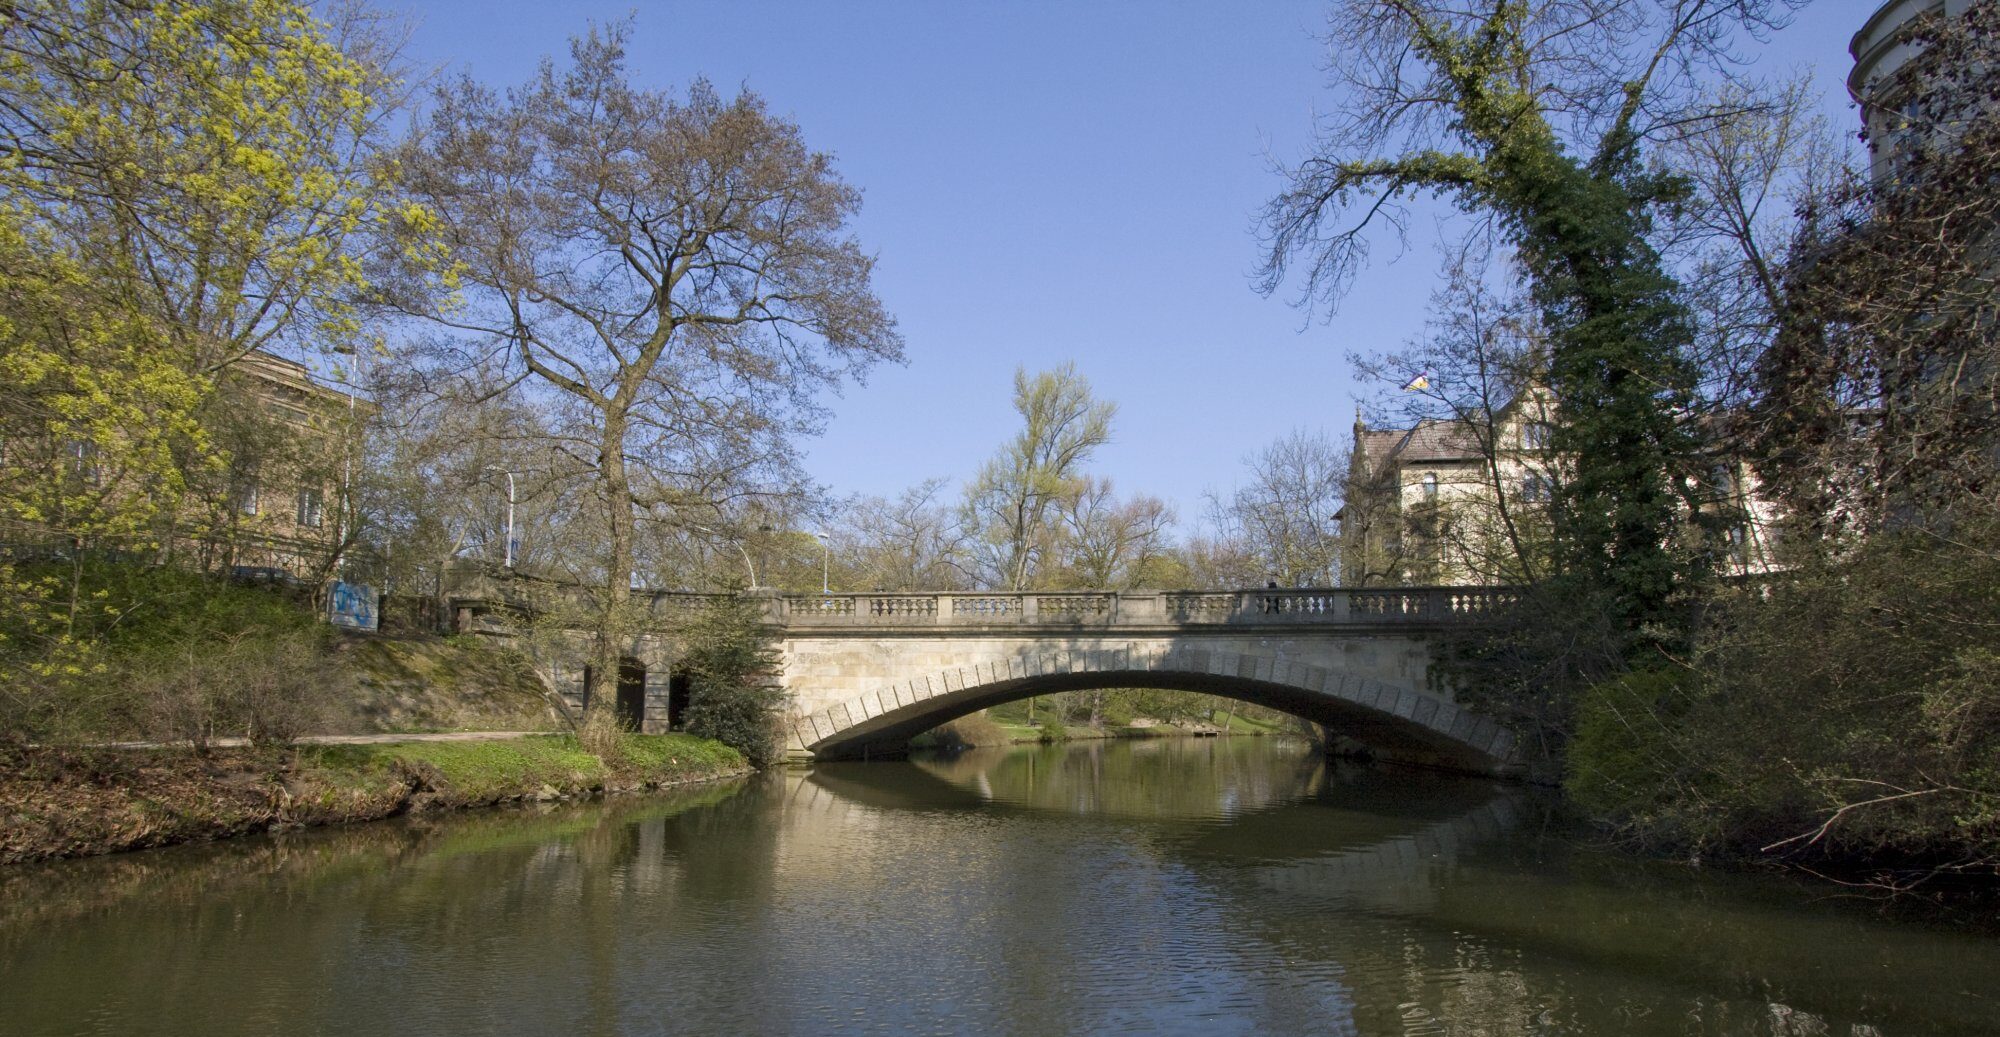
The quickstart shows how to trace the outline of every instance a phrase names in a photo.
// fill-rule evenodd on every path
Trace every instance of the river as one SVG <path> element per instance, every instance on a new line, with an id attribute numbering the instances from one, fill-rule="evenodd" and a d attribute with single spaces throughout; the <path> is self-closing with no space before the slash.
<path id="1" fill-rule="evenodd" d="M 656 797 L 438 816 L 0 871 L 0 1034 L 908 1034 L 1752 1035 L 1886 1037 L 2000 1034 L 2000 938 L 1946 918 L 1926 918 L 1775 877 L 1724 874 L 1609 854 L 1551 820 L 1543 800 L 1517 787 L 1418 771 L 1322 764 L 1294 742 L 1239 738 L 1072 744 L 897 763 L 832 764 Z"/>

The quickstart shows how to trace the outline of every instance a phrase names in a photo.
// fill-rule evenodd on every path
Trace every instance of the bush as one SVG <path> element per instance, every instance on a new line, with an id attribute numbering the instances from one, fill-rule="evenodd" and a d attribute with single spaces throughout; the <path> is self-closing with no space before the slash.
<path id="1" fill-rule="evenodd" d="M 326 724 L 335 704 L 346 697 L 340 688 L 327 686 L 326 675 L 332 670 L 326 637 L 317 630 L 262 636 L 243 634 L 214 643 L 190 647 L 172 656 L 161 653 L 140 660 L 132 667 L 133 685 L 149 723 L 147 733 L 155 739 L 189 741 L 199 753 L 216 737 L 242 735 L 254 744 L 287 746 Z"/>
<path id="2" fill-rule="evenodd" d="M 1565 785 L 1578 803 L 1643 841 L 1692 853 L 1890 861 L 1994 872 L 2000 859 L 2000 648 L 2000 524 L 1963 522 L 1948 536 L 1913 528 L 1877 536 L 1838 560 L 1809 560 L 1764 588 L 1747 589 L 1717 601 L 1699 638 L 1695 672 L 1637 673 L 1598 683 L 1579 697 Z"/>
<path id="3" fill-rule="evenodd" d="M 1682 748 L 1681 724 L 1689 710 L 1690 675 L 1684 672 L 1638 671 L 1591 687 L 1580 696 L 1574 733 L 1568 747 L 1564 789 L 1579 806 L 1596 816 L 1661 836 L 1663 829 L 1680 829 L 1675 804 L 1691 791 L 1685 784 L 1692 778 Z"/>
<path id="4" fill-rule="evenodd" d="M 1043 744 L 1053 744 L 1068 741 L 1068 731 L 1060 717 L 1050 717 L 1042 720 L 1037 727 L 1037 741 Z"/>
<path id="5" fill-rule="evenodd" d="M 583 750 L 603 760 L 610 761 L 620 752 L 627 733 L 611 706 L 594 700 L 585 709 L 580 723 L 576 726 L 575 735 Z"/>
<path id="6" fill-rule="evenodd" d="M 686 731 L 691 734 L 716 740 L 737 749 L 754 766 L 762 769 L 780 760 L 783 746 L 777 720 L 787 697 L 775 681 L 779 661 L 771 633 L 763 624 L 762 603 L 748 597 L 731 597 L 699 612 L 681 629 L 682 655 L 680 662 L 690 677 L 690 695 Z"/>
<path id="7" fill-rule="evenodd" d="M 324 668 L 324 634 L 308 604 L 277 589 L 238 586 L 208 575 L 174 568 L 95 559 L 0 566 L 0 729 L 16 738 L 50 744 L 73 744 L 136 737 L 192 738 L 203 744 L 214 734 L 244 734 L 261 741 L 287 742 L 318 720 L 318 687 Z"/>

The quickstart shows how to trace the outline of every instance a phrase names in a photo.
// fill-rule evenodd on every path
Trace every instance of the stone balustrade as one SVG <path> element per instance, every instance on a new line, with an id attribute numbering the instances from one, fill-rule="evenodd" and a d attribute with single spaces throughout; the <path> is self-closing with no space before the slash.
<path id="1" fill-rule="evenodd" d="M 778 596 L 771 599 L 770 621 L 787 629 L 854 626 L 1104 628 L 1139 626 L 1386 624 L 1434 624 L 1481 616 L 1514 594 L 1507 588 L 1314 589 L 1268 589 L 1218 592 L 1152 591 L 865 593 Z"/>
<path id="2" fill-rule="evenodd" d="M 875 592 L 820 594 L 752 593 L 763 601 L 769 623 L 787 629 L 854 628 L 991 628 L 1086 629 L 1344 626 L 1429 626 L 1479 618 L 1516 595 L 1514 589 L 1490 587 L 1411 587 L 1407 588 L 1272 588 L 1220 591 L 1031 591 Z M 483 576 L 459 581 L 454 598 L 459 609 L 477 613 L 537 613 L 566 600 L 570 608 L 586 605 L 589 592 L 574 586 L 530 579 Z M 665 626 L 724 600 L 724 595 L 634 590 L 634 601 L 647 605 Z"/>

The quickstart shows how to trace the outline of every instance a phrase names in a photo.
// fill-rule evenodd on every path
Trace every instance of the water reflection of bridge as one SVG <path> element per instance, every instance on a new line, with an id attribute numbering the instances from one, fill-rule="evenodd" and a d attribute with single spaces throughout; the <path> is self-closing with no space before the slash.
<path id="1" fill-rule="evenodd" d="M 1321 1033 L 1928 1034 L 1992 1033 L 1985 990 L 2000 961 L 1992 942 L 1798 903 L 1744 879 L 1702 879 L 1536 838 L 1538 799 L 1509 785 L 1411 770 L 1319 766 L 1262 740 L 1230 739 L 982 753 L 912 765 L 828 764 L 666 798 L 428 818 L 0 874 L 0 1017 L 22 1032 L 72 1032 L 81 1005 L 110 1032 L 857 1032 L 866 1029 L 1038 1032 L 1145 1029 L 1164 1019 L 1202 1018 L 1218 1030 Z M 205 1026 L 191 1025 L 191 1005 L 228 1005 Z"/>

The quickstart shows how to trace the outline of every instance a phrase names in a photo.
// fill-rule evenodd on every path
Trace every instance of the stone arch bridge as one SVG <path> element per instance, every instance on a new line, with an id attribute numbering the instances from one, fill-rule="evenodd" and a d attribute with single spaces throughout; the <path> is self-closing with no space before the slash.
<path id="1" fill-rule="evenodd" d="M 789 751 L 818 758 L 854 758 L 900 751 L 912 736 L 967 713 L 1020 698 L 1069 690 L 1142 687 L 1205 692 L 1277 708 L 1363 744 L 1386 758 L 1486 773 L 1513 769 L 1512 733 L 1429 687 L 1430 638 L 1450 625 L 1478 621 L 1510 592 L 1493 588 L 1401 588 L 1397 589 L 1272 589 L 1214 592 L 1139 591 L 878 593 L 762 596 L 781 649 L 780 681 L 791 698 L 784 724 Z M 632 647 L 631 695 L 621 672 L 621 710 L 646 731 L 667 730 L 680 719 L 670 638 L 641 636 Z M 452 596 L 458 628 L 505 634 L 510 614 L 529 609 L 521 580 L 486 580 Z M 662 592 L 649 595 L 662 627 L 717 600 L 710 596 Z M 584 675 L 553 668 L 552 679 L 573 705 L 582 705 Z"/>

